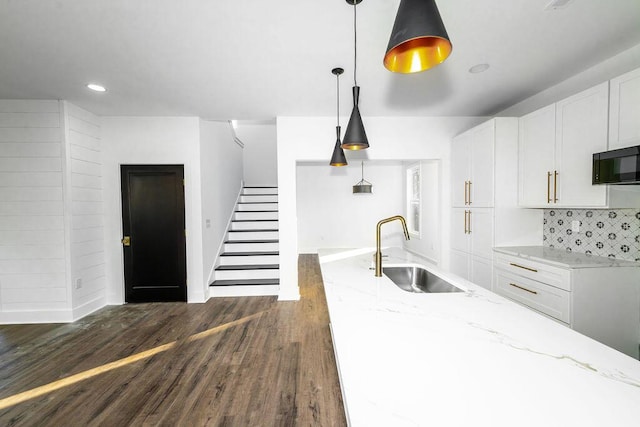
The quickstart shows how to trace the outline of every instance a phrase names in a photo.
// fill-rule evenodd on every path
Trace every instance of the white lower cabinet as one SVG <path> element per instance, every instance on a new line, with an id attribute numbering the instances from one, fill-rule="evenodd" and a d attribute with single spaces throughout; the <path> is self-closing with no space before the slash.
<path id="1" fill-rule="evenodd" d="M 453 273 L 489 290 L 492 288 L 493 267 L 492 260 L 482 257 L 472 255 L 469 253 L 456 250 L 451 250 L 450 269 Z"/>
<path id="2" fill-rule="evenodd" d="M 494 291 L 499 294 L 555 320 L 581 333 L 637 359 L 639 358 L 640 335 L 640 268 L 618 266 L 606 267 L 564 268 L 516 256 L 496 253 L 494 259 Z"/>

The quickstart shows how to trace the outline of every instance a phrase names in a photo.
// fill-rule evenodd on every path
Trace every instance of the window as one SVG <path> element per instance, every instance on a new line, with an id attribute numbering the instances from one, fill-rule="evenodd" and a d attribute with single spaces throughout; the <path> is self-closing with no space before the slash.
<path id="1" fill-rule="evenodd" d="M 420 238 L 421 212 L 421 169 L 420 164 L 415 164 L 408 167 L 406 171 L 406 206 L 407 224 L 410 234 Z"/>

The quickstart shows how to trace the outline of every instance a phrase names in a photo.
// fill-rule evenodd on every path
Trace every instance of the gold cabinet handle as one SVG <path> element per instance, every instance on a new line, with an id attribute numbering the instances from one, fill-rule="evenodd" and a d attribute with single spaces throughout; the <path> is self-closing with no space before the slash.
<path id="1" fill-rule="evenodd" d="M 471 234 L 471 211 L 469 211 L 469 224 L 467 228 L 467 233 Z"/>
<path id="2" fill-rule="evenodd" d="M 550 182 L 551 172 L 548 171 L 547 176 L 547 203 L 551 203 L 550 188 Z"/>
<path id="3" fill-rule="evenodd" d="M 556 171 L 554 171 L 554 203 L 556 203 L 558 202 L 557 193 L 557 184 L 558 172 Z"/>
<path id="4" fill-rule="evenodd" d="M 131 245 L 131 240 L 130 236 L 124 236 L 121 240 L 122 245 L 128 247 Z"/>
<path id="5" fill-rule="evenodd" d="M 536 295 L 538 294 L 537 292 L 523 287 L 515 284 L 513 283 L 508 283 L 511 284 L 509 285 L 514 287 Z"/>
<path id="6" fill-rule="evenodd" d="M 471 199 L 471 188 L 472 182 L 470 181 L 468 181 L 468 204 L 470 205 L 472 204 Z"/>
<path id="7" fill-rule="evenodd" d="M 467 212 L 468 212 L 465 208 L 464 215 L 464 233 L 467 234 Z M 465 189 L 466 187 L 466 182 L 465 184 Z"/>
<path id="8" fill-rule="evenodd" d="M 534 272 L 538 272 L 538 270 L 528 267 L 523 266 L 515 263 L 510 263 L 510 265 L 516 267 L 530 271 Z"/>
<path id="9" fill-rule="evenodd" d="M 468 189 L 467 184 L 468 186 L 468 181 L 465 181 L 464 184 L 464 204 L 467 205 L 468 203 Z M 466 221 L 466 219 L 464 220 Z M 464 223 L 466 224 L 466 222 Z M 465 229 L 466 231 L 466 228 Z"/>

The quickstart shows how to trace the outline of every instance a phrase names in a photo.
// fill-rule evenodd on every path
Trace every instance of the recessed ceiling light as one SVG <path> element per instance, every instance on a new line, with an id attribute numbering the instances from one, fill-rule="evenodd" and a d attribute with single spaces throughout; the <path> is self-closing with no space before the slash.
<path id="1" fill-rule="evenodd" d="M 99 92 L 106 92 L 106 88 L 98 84 L 91 83 L 86 85 L 87 87 L 88 88 L 94 91 Z"/>
<path id="2" fill-rule="evenodd" d="M 489 69 L 489 64 L 483 63 L 472 66 L 468 71 L 474 74 L 481 73 Z"/>

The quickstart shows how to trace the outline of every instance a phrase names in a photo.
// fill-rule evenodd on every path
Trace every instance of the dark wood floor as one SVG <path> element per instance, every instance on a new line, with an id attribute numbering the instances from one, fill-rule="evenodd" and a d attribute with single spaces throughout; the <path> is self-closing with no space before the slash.
<path id="1" fill-rule="evenodd" d="M 73 324 L 0 326 L 0 426 L 62 425 L 69 426 L 101 425 L 110 426 L 148 425 L 190 426 L 342 426 L 346 423 L 328 323 L 328 316 L 317 256 L 301 255 L 299 263 L 301 300 L 293 302 L 278 302 L 275 297 L 213 298 L 205 304 L 172 303 L 127 305 L 106 308 Z"/>

